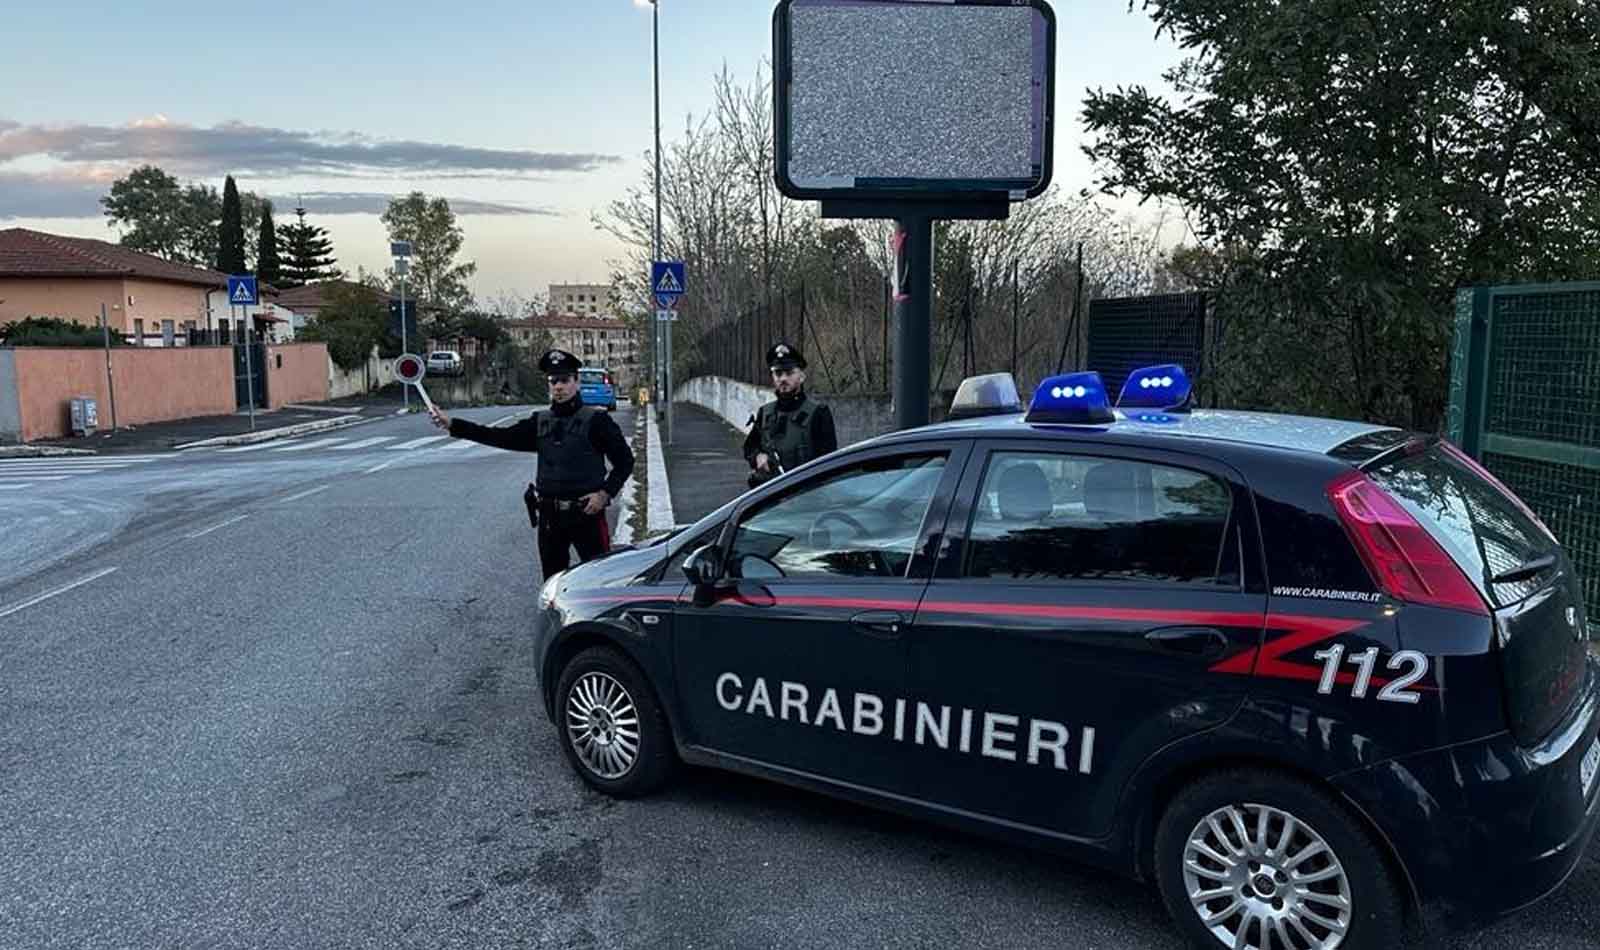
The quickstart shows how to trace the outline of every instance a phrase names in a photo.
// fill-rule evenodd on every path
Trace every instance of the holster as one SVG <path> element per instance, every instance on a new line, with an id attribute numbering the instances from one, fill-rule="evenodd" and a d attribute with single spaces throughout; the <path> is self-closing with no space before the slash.
<path id="1" fill-rule="evenodd" d="M 523 496 L 531 527 L 537 530 L 540 518 L 539 514 L 540 500 L 535 485 L 530 483 L 525 491 Z"/>

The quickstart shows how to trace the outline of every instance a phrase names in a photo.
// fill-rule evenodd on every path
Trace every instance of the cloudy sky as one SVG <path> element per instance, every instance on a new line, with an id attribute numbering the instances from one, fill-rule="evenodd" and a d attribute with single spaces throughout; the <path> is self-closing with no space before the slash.
<path id="1" fill-rule="evenodd" d="M 151 161 L 179 177 L 217 184 L 231 172 L 244 188 L 276 198 L 281 218 L 298 198 L 331 232 L 343 267 L 382 268 L 387 252 L 379 214 L 390 195 L 416 189 L 449 197 L 467 234 L 466 256 L 479 262 L 476 293 L 540 292 L 548 282 L 604 280 L 620 248 L 591 225 L 590 215 L 639 179 L 651 136 L 650 13 L 643 0 L 479 0 L 464 4 L 284 0 L 227 22 L 215 3 L 151 0 L 141 4 L 54 0 L 11 5 L 0 64 L 0 227 L 18 226 L 116 240 L 97 203 L 110 183 L 138 164 Z M 1090 170 L 1076 149 L 1078 103 L 1089 86 L 1158 82 L 1179 52 L 1121 0 L 1092 0 L 1070 6 L 1056 2 L 1060 23 L 1057 84 L 1061 122 L 1056 181 L 1074 188 L 1090 185 Z M 771 3 L 766 0 L 665 0 L 662 9 L 662 93 L 664 136 L 711 105 L 711 78 L 723 65 L 747 77 L 770 52 Z"/>

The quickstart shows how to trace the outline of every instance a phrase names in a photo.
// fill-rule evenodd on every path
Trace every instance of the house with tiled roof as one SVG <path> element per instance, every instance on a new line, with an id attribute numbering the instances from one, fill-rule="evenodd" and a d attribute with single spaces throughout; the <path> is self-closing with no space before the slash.
<path id="1" fill-rule="evenodd" d="M 278 313 L 269 299 L 257 308 L 231 311 L 226 305 L 225 274 L 171 261 L 105 241 L 56 235 L 24 228 L 0 229 L 0 326 L 32 316 L 55 317 L 98 327 L 103 307 L 110 328 L 134 343 L 157 346 L 180 344 L 191 329 L 216 329 L 223 321 L 253 319 L 257 330 L 276 338 L 285 334 L 271 332 L 272 326 L 289 324 L 289 314 Z M 275 292 L 266 287 L 263 297 L 268 299 Z"/>

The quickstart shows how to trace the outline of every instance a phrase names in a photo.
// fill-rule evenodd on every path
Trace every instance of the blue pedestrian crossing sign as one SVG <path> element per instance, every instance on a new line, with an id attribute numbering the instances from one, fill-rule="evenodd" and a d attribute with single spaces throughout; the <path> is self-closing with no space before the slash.
<path id="1" fill-rule="evenodd" d="M 230 306 L 254 306 L 259 304 L 257 278 L 250 275 L 227 277 L 227 292 Z"/>
<path id="2" fill-rule="evenodd" d="M 658 297 L 678 297 L 685 293 L 686 285 L 685 266 L 682 261 L 654 261 L 652 265 L 651 280 L 652 292 Z"/>

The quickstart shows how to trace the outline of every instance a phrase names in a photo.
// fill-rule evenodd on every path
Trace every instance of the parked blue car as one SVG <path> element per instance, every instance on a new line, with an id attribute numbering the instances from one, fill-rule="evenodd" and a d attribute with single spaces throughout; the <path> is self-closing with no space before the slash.
<path id="1" fill-rule="evenodd" d="M 611 411 L 615 411 L 617 407 L 617 395 L 615 385 L 609 372 L 601 368 L 583 368 L 579 370 L 580 395 L 584 404 L 606 408 Z"/>

